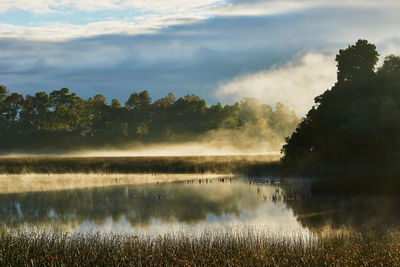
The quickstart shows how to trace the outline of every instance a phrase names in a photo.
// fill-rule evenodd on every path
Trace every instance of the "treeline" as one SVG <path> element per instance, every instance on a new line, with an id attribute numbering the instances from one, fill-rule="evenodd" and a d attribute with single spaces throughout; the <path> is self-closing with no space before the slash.
<path id="1" fill-rule="evenodd" d="M 374 45 L 365 40 L 360 40 L 355 44 L 350 46 L 346 49 L 340 50 L 336 58 L 338 68 L 337 75 L 337 82 L 331 89 L 316 97 L 314 106 L 308 113 L 291 136 L 282 150 L 284 154 L 283 161 L 287 166 L 301 172 L 313 173 L 326 175 L 330 173 L 370 173 L 374 172 L 378 174 L 400 173 L 399 163 L 400 159 L 400 57 L 393 55 L 386 57 L 381 67 L 375 68 L 379 55 Z"/>
<path id="2" fill-rule="evenodd" d="M 222 130 L 225 134 L 230 131 L 236 134 L 249 134 L 249 128 L 256 135 L 275 140 L 282 140 L 294 130 L 299 121 L 295 113 L 279 102 L 274 111 L 271 106 L 260 103 L 257 99 L 247 98 L 235 104 L 222 106 L 220 103 L 208 106 L 204 100 L 195 95 L 189 95 L 176 99 L 172 92 L 160 99 L 152 101 L 147 91 L 133 92 L 123 106 L 115 97 L 109 105 L 104 96 L 99 94 L 84 100 L 66 88 L 55 90 L 50 93 L 42 92 L 24 96 L 16 92 L 10 93 L 6 86 L 0 86 L 0 153 L 21 152 L 59 152 L 76 149 L 110 147 L 123 147 L 127 144 L 138 143 L 179 142 L 195 140 L 207 133 L 214 133 Z"/>

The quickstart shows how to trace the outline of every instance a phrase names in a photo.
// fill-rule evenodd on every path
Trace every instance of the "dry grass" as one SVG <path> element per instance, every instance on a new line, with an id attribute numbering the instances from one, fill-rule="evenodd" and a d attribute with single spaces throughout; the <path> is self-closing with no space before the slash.
<path id="1" fill-rule="evenodd" d="M 279 164 L 279 156 L 275 155 L 259 155 L 255 156 L 215 156 L 149 157 L 44 157 L 0 157 L 0 173 L 5 174 L 39 173 L 46 174 L 51 173 L 55 174 L 68 173 L 118 173 L 122 174 L 131 173 L 203 173 L 226 174 L 236 173 L 253 175 L 262 174 L 276 170 Z"/>
<path id="2" fill-rule="evenodd" d="M 155 237 L 139 236 L 61 234 L 50 232 L 11 232 L 4 229 L 0 234 L 0 266 L 7 266 L 175 266 L 331 266 L 389 266 L 398 265 L 400 261 L 400 249 L 399 234 L 397 230 L 379 237 L 371 234 L 332 234 L 319 238 L 307 239 L 295 237 L 288 239 L 259 234 L 250 231 L 245 234 L 236 234 L 232 233 L 222 234 L 205 233 L 196 237 L 181 235 L 168 235 Z"/>

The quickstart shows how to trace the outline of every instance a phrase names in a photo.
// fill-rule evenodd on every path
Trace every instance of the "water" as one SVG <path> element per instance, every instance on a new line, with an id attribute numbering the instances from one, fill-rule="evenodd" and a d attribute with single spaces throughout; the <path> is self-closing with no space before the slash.
<path id="1" fill-rule="evenodd" d="M 64 191 L 59 186 L 37 187 L 31 186 L 19 190 L 0 190 L 0 222 L 8 228 L 41 229 L 49 229 L 63 232 L 82 233 L 92 233 L 97 232 L 106 233 L 159 235 L 157 234 L 183 233 L 197 235 L 207 231 L 226 231 L 241 232 L 249 230 L 266 231 L 282 236 L 290 236 L 294 235 L 309 236 L 314 233 L 321 233 L 327 229 L 334 230 L 356 230 L 367 225 L 396 225 L 399 221 L 400 207 L 398 198 L 391 196 L 376 196 L 364 195 L 338 196 L 333 194 L 315 197 L 310 183 L 289 181 L 271 184 L 271 179 L 261 179 L 254 181 L 238 177 L 226 176 L 227 177 L 197 176 L 174 182 L 156 182 L 140 184 L 136 182 L 132 184 L 123 184 L 115 179 L 115 185 L 107 183 L 104 185 L 97 183 L 85 187 L 80 184 L 75 188 L 69 184 Z M 86 178 L 83 174 L 81 180 Z"/>

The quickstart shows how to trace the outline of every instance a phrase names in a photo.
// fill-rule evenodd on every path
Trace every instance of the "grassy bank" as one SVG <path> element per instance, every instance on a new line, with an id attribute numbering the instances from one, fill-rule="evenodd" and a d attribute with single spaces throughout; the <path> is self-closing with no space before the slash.
<path id="1" fill-rule="evenodd" d="M 181 235 L 170 235 L 151 238 L 142 236 L 92 235 L 74 235 L 37 232 L 12 234 L 4 230 L 0 235 L 0 265 L 5 266 L 139 266 L 268 266 L 396 266 L 400 261 L 400 247 L 398 231 L 377 238 L 372 235 L 352 234 L 348 235 L 332 234 L 313 240 L 307 240 L 296 238 L 289 240 L 275 237 L 266 237 L 250 232 L 244 235 L 226 234 L 205 234 L 199 237 L 188 237 Z"/>
<path id="2" fill-rule="evenodd" d="M 38 173 L 141 173 L 233 173 L 253 175 L 260 175 L 268 171 L 276 171 L 279 164 L 279 156 L 270 156 L 258 155 L 256 156 L 223 156 L 179 157 L 0 157 L 0 173 L 5 174 Z"/>

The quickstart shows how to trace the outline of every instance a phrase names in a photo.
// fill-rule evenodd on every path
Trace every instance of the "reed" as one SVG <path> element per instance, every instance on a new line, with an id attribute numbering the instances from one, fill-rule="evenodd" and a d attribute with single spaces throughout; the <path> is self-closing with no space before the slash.
<path id="1" fill-rule="evenodd" d="M 279 162 L 279 156 L 264 156 L 220 156 L 176 157 L 0 157 L 0 174 L 44 173 L 130 173 L 205 173 L 230 174 L 232 173 L 253 175 L 264 174 L 266 170 L 271 171 L 277 169 Z"/>
<path id="2" fill-rule="evenodd" d="M 397 265 L 400 261 L 399 231 L 395 230 L 379 237 L 371 234 L 337 234 L 333 233 L 317 238 L 304 238 L 296 236 L 292 238 L 283 238 L 278 235 L 263 235 L 256 232 L 249 231 L 245 234 L 225 233 L 205 233 L 198 236 L 189 236 L 181 234 L 173 234 L 156 236 L 152 237 L 141 235 L 66 234 L 42 231 L 18 232 L 6 230 L 2 230 L 0 234 L 0 266 L 7 266 L 210 266 L 341 266 L 390 266 Z"/>

